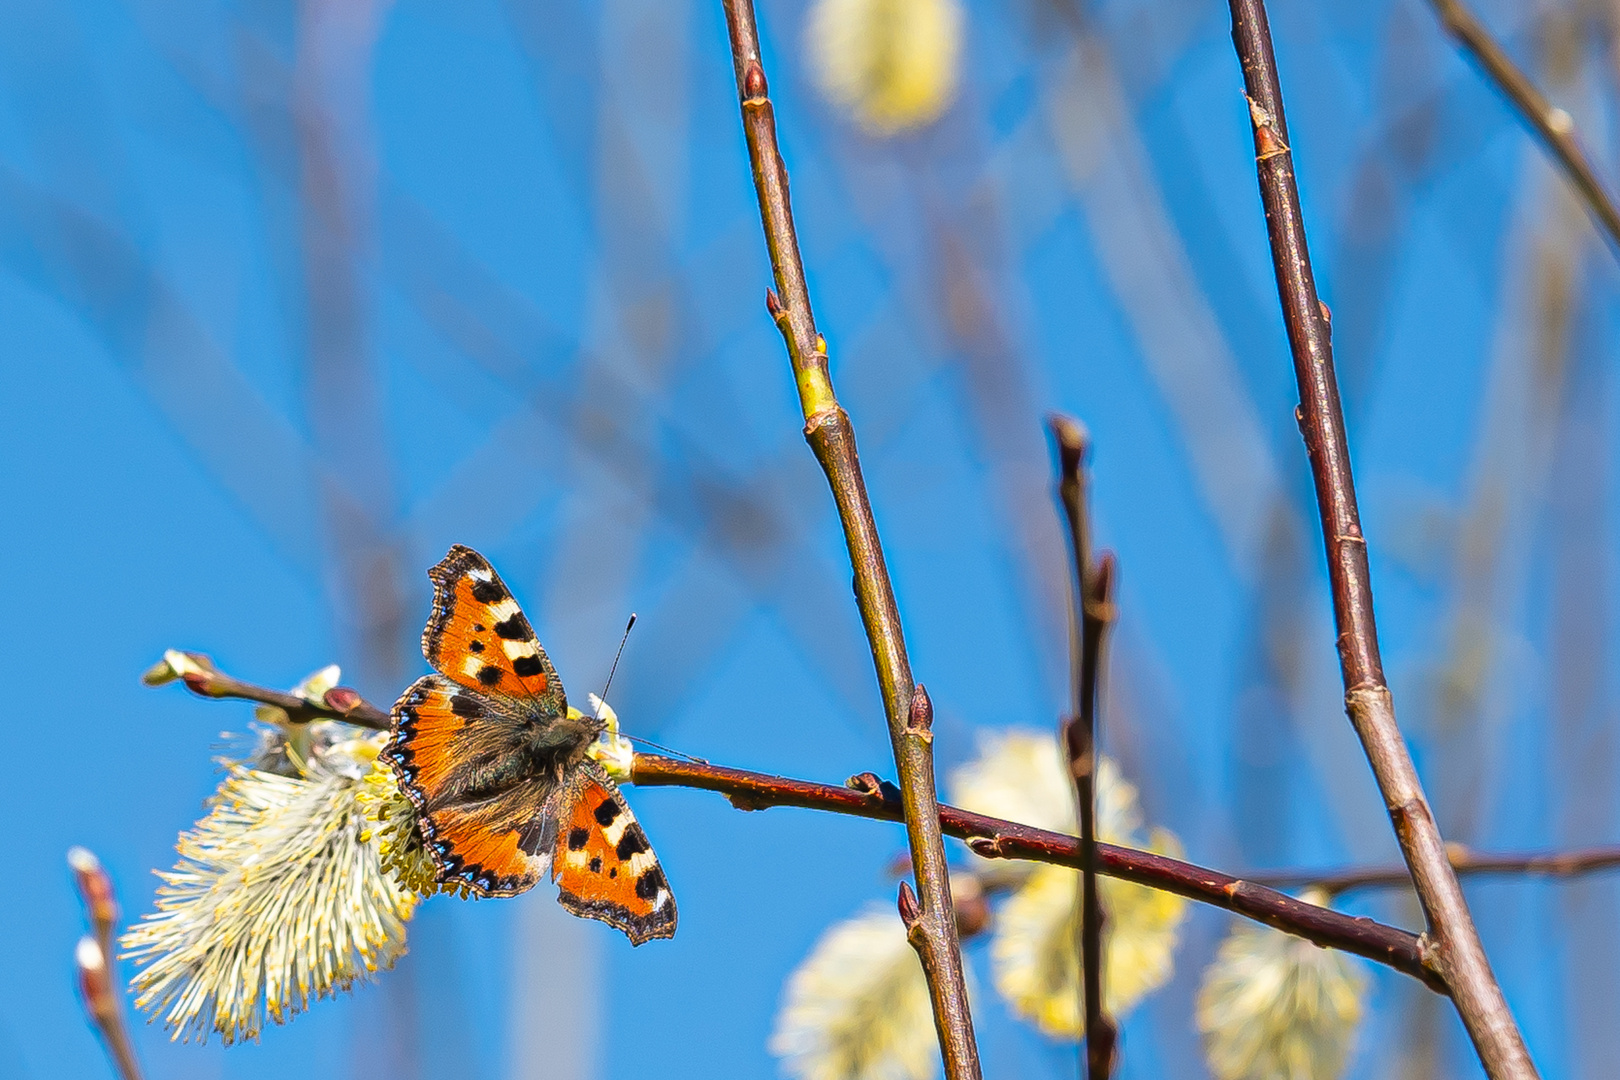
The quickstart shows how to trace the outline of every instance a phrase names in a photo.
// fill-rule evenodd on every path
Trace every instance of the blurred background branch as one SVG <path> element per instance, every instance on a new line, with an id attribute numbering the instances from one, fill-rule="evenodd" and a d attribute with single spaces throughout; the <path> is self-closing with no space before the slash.
<path id="1" fill-rule="evenodd" d="M 1081 855 L 1080 912 L 1077 940 L 1082 968 L 1081 990 L 1084 1031 L 1082 1075 L 1091 1080 L 1106 1080 L 1114 1068 L 1118 1028 L 1105 1011 L 1102 996 L 1103 932 L 1106 918 L 1097 887 L 1097 830 L 1098 700 L 1107 631 L 1114 621 L 1114 560 L 1108 553 L 1093 561 L 1090 532 L 1087 468 L 1088 439 L 1082 426 L 1071 418 L 1055 414 L 1047 422 L 1058 449 L 1057 498 L 1068 529 L 1073 568 L 1070 602 L 1071 695 L 1070 712 L 1059 725 L 1076 794 Z"/>
<path id="2" fill-rule="evenodd" d="M 1522 68 L 1516 64 L 1475 13 L 1461 0 L 1429 0 L 1444 28 L 1515 111 L 1519 118 L 1550 154 L 1581 199 L 1591 217 L 1606 234 L 1612 252 L 1620 259 L 1620 211 L 1578 138 L 1574 120 L 1569 112 L 1551 103 Z"/>
<path id="3" fill-rule="evenodd" d="M 1449 862 L 1460 877 L 1483 875 L 1509 875 L 1519 877 L 1575 878 L 1620 867 L 1620 847 L 1612 846 L 1529 853 L 1494 853 L 1476 852 L 1457 844 L 1447 844 Z M 1404 867 L 1363 867 L 1324 871 L 1292 870 L 1262 872 L 1246 875 L 1247 879 L 1279 889 L 1316 888 L 1332 896 L 1363 888 L 1402 888 L 1411 886 L 1411 873 Z"/>
<path id="4" fill-rule="evenodd" d="M 127 1026 L 122 985 L 117 975 L 115 935 L 120 912 L 110 877 L 94 854 L 84 847 L 74 847 L 68 851 L 67 859 L 91 929 L 91 934 L 80 939 L 74 951 L 81 1000 L 86 1016 L 97 1029 L 115 1074 L 122 1080 L 141 1080 L 142 1072 Z"/>

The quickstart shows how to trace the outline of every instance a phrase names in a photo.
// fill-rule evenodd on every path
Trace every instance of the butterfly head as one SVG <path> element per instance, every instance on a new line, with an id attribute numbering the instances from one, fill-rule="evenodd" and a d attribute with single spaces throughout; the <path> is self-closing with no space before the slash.
<path id="1" fill-rule="evenodd" d="M 617 715 L 607 703 L 593 693 L 588 696 L 593 714 L 601 719 L 602 729 L 588 751 L 590 757 L 603 767 L 612 779 L 623 782 L 631 778 L 634 750 L 629 739 L 620 733 Z"/>

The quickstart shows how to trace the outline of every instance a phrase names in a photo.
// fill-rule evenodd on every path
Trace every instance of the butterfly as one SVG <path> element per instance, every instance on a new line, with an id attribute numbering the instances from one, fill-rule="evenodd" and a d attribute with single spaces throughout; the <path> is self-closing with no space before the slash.
<path id="1" fill-rule="evenodd" d="M 438 880 L 484 896 L 513 896 L 532 888 L 549 871 L 559 887 L 559 902 L 576 915 L 600 920 L 623 931 L 634 944 L 674 935 L 677 916 L 673 895 L 655 853 L 616 784 L 586 752 L 606 725 L 568 706 L 563 686 L 516 600 L 486 559 L 471 548 L 457 545 L 429 573 L 436 594 L 422 641 L 424 656 L 436 671 L 410 686 L 393 706 L 390 738 L 381 755 L 416 809 L 423 842 L 436 867 Z"/>

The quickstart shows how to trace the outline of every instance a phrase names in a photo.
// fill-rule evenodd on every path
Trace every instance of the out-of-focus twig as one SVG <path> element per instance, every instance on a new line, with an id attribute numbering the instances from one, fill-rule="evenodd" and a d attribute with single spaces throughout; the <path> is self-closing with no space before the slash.
<path id="1" fill-rule="evenodd" d="M 1531 79 L 1512 59 L 1470 8 L 1459 0 L 1429 0 L 1446 32 L 1458 43 L 1552 156 L 1593 217 L 1607 235 L 1612 252 L 1620 258 L 1620 208 L 1602 182 L 1576 136 L 1573 118 L 1563 109 L 1551 104 Z"/>
<path id="2" fill-rule="evenodd" d="M 114 972 L 114 934 L 119 916 L 119 908 L 110 878 L 95 855 L 84 847 L 74 847 L 68 851 L 67 859 L 93 932 L 79 940 L 74 952 L 81 998 L 86 1014 L 98 1030 L 109 1058 L 120 1080 L 141 1080 L 142 1074 L 127 1027 Z"/>
<path id="3" fill-rule="evenodd" d="M 390 714 L 365 701 L 354 689 L 339 686 L 327 690 L 319 703 L 295 694 L 246 683 L 220 672 L 205 654 L 170 650 L 162 661 L 142 676 L 147 685 L 160 685 L 179 679 L 192 692 L 202 697 L 248 700 L 283 710 L 292 723 L 304 723 L 315 720 L 335 720 L 377 730 L 387 730 L 390 725 Z"/>
<path id="4" fill-rule="evenodd" d="M 1284 320 L 1293 356 L 1301 401 L 1297 414 L 1311 465 L 1326 547 L 1347 710 L 1374 772 L 1427 919 L 1432 946 L 1456 1006 L 1488 1076 L 1495 1080 L 1527 1080 L 1537 1076 L 1517 1023 L 1494 976 L 1395 717 L 1379 651 L 1366 545 L 1360 525 L 1343 414 L 1332 364 L 1328 316 L 1317 295 L 1295 177 L 1276 63 L 1263 0 L 1229 0 L 1234 44 L 1242 66 L 1254 139 L 1257 171 Z"/>
<path id="5" fill-rule="evenodd" d="M 724 0 L 741 114 L 776 290 L 768 293 L 768 307 L 784 338 L 801 401 L 806 437 L 825 473 L 840 516 L 853 571 L 856 596 L 883 697 L 920 897 L 901 889 L 900 911 L 925 971 L 948 1080 L 977 1080 L 981 1075 L 939 821 L 933 757 L 932 707 L 923 688 L 914 684 L 892 587 L 859 462 L 852 424 L 835 396 L 828 372 L 825 340 L 817 333 L 791 210 L 787 171 L 778 147 L 773 108 L 763 67 L 752 0 Z"/>
<path id="6" fill-rule="evenodd" d="M 1495 853 L 1475 852 L 1462 845 L 1453 843 L 1446 846 L 1450 864 L 1459 876 L 1503 875 L 1575 878 L 1620 867 L 1620 846 L 1612 845 L 1578 849 L 1528 853 Z M 1334 895 L 1358 889 L 1411 887 L 1411 872 L 1403 866 L 1375 866 L 1369 867 L 1323 870 L 1292 869 L 1247 875 L 1248 880 L 1279 888 L 1313 887 Z"/>
<path id="7" fill-rule="evenodd" d="M 1087 1080 L 1106 1080 L 1113 1070 L 1118 1029 L 1104 1010 L 1102 999 L 1102 932 L 1105 920 L 1097 885 L 1096 780 L 1098 693 L 1105 635 L 1113 620 L 1114 559 L 1109 555 L 1094 563 L 1092 558 L 1085 460 L 1089 447 L 1085 429 L 1074 419 L 1056 414 L 1047 421 L 1058 448 L 1059 477 L 1056 491 L 1068 528 L 1073 567 L 1071 626 L 1071 711 L 1063 723 L 1063 735 L 1076 794 L 1081 851 L 1079 946 L 1082 971 L 1081 990 L 1084 1030 L 1083 1073 Z"/>

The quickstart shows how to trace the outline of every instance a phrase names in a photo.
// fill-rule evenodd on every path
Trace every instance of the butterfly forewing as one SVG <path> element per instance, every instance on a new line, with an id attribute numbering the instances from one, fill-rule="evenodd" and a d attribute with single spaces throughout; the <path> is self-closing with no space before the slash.
<path id="1" fill-rule="evenodd" d="M 514 597 L 488 562 L 474 550 L 458 544 L 428 573 L 435 587 L 433 611 L 423 635 L 423 651 L 428 661 L 445 676 L 471 689 L 490 694 L 534 699 L 543 715 L 559 716 L 566 712 L 566 697 L 556 672 Z"/>
<path id="2" fill-rule="evenodd" d="M 559 901 L 573 913 L 603 921 L 623 931 L 636 946 L 651 939 L 673 937 L 678 914 L 667 880 L 643 830 L 613 781 L 593 762 L 583 762 L 560 798 L 561 815 L 551 871 L 559 887 Z"/>

